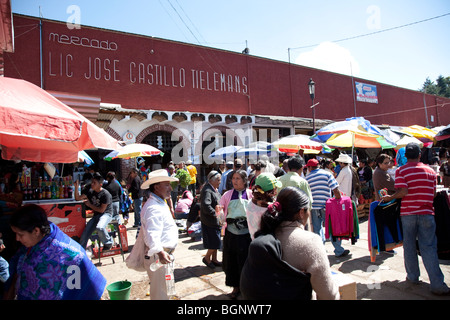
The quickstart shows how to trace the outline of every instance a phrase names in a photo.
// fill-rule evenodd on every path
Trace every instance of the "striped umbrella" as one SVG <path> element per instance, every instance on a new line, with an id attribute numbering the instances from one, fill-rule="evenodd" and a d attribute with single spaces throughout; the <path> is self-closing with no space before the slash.
<path id="1" fill-rule="evenodd" d="M 311 140 L 309 136 L 300 134 L 295 135 L 291 135 L 281 138 L 273 143 L 273 146 L 281 152 L 290 153 L 296 153 L 300 150 L 304 150 L 304 153 L 316 154 L 322 151 L 323 147 L 324 147 L 322 143 L 315 141 Z"/>
<path id="2" fill-rule="evenodd" d="M 162 156 L 164 153 L 158 149 L 152 146 L 147 144 L 133 143 L 134 144 L 129 144 L 119 149 L 114 150 L 104 157 L 104 160 L 110 161 L 113 159 L 120 158 L 127 159 L 139 157 L 146 157 L 160 155 Z"/>

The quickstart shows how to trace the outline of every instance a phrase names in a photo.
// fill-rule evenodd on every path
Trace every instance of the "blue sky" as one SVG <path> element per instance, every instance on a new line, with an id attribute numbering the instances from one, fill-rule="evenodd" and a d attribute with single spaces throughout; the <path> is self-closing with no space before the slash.
<path id="1" fill-rule="evenodd" d="M 65 21 L 72 20 L 76 13 L 71 6 L 75 5 L 80 11 L 76 16 L 81 25 L 85 25 L 151 36 L 239 52 L 245 48 L 247 42 L 252 55 L 288 62 L 289 55 L 291 62 L 350 75 L 366 79 L 415 90 L 420 88 L 428 76 L 433 82 L 439 75 L 450 76 L 449 41 L 450 15 L 405 27 L 345 41 L 333 42 L 338 40 L 388 29 L 450 13 L 450 0 L 413 0 L 348 0 L 344 1 L 326 0 L 319 1 L 287 0 L 274 1 L 264 0 L 132 0 L 125 1 L 110 0 L 11 0 L 13 12 L 39 17 L 39 5 L 44 18 Z"/>

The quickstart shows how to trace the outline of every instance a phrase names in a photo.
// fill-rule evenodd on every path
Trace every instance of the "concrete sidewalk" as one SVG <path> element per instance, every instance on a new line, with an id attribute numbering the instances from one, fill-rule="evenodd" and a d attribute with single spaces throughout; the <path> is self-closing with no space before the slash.
<path id="1" fill-rule="evenodd" d="M 355 245 L 351 245 L 350 241 L 342 241 L 343 247 L 351 251 L 351 255 L 344 258 L 338 258 L 334 257 L 332 244 L 328 241 L 325 245 L 332 270 L 339 271 L 354 280 L 357 286 L 357 300 L 450 300 L 450 296 L 437 296 L 430 293 L 429 286 L 429 279 L 420 257 L 419 258 L 422 283 L 415 285 L 406 281 L 406 274 L 403 262 L 403 251 L 402 247 L 396 249 L 396 255 L 384 253 L 377 256 L 375 262 L 371 262 L 368 247 L 367 218 L 361 218 L 360 223 L 360 238 Z M 180 233 L 179 242 L 174 254 L 175 258 L 175 275 L 177 295 L 173 299 L 182 300 L 229 300 L 227 294 L 233 289 L 225 285 L 225 274 L 219 266 L 212 270 L 202 263 L 202 259 L 206 251 L 203 247 L 202 241 L 194 241 L 184 233 Z M 147 273 L 140 273 L 127 268 L 120 255 L 115 255 L 113 263 L 111 258 L 102 258 L 102 265 L 97 267 L 107 279 L 108 284 L 118 281 L 127 279 L 133 283 L 130 300 L 140 300 L 149 299 L 147 295 L 149 288 Z M 448 285 L 450 285 L 450 261 L 441 261 L 440 265 Z M 128 238 L 130 247 L 134 244 L 136 235 L 136 228 L 128 228 Z M 105 289 L 103 299 L 109 299 L 109 295 Z M 218 259 L 222 259 L 222 252 L 219 250 Z M 93 258 L 93 262 L 97 263 L 98 259 Z M 133 225 L 131 220 L 128 225 Z"/>

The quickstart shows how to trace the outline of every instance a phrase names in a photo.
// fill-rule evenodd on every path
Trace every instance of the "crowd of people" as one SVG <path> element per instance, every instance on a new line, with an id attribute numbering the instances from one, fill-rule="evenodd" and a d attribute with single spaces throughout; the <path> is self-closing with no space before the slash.
<path id="1" fill-rule="evenodd" d="M 0 260 L 0 280 L 6 283 L 5 297 L 24 299 L 50 298 L 54 299 L 89 298 L 98 299 L 105 287 L 105 279 L 91 263 L 86 251 L 91 234 L 96 230 L 104 251 L 111 248 L 112 240 L 105 227 L 114 219 L 126 225 L 129 211 L 123 209 L 124 201 L 130 201 L 134 212 L 134 227 L 138 227 L 145 245 L 145 265 L 151 282 L 150 299 L 168 299 L 164 268 L 151 270 L 150 265 L 157 261 L 166 264 L 173 262 L 179 231 L 177 220 L 186 219 L 186 232 L 196 224 L 206 253 L 202 260 L 206 267 L 213 269 L 221 267 L 226 275 L 225 284 L 233 289 L 228 296 L 235 300 L 240 294 L 245 299 L 275 299 L 295 297 L 310 300 L 314 291 L 318 299 L 339 299 L 338 286 L 333 282 L 324 243 L 329 240 L 333 243 L 335 257 L 345 257 L 352 253 L 337 239 L 325 239 L 325 205 L 328 199 L 348 196 L 356 203 L 366 203 L 374 200 L 389 201 L 401 199 L 401 219 L 403 224 L 406 274 L 409 282 L 418 283 L 419 273 L 416 246 L 417 237 L 423 261 L 430 278 L 432 293 L 448 294 L 450 290 L 445 283 L 438 263 L 432 200 L 438 182 L 448 188 L 450 176 L 447 150 L 439 153 L 439 160 L 435 167 L 421 163 L 421 151 L 418 145 L 408 144 L 397 159 L 383 152 L 374 159 L 359 159 L 358 165 L 350 155 L 341 152 L 336 159 L 310 157 L 306 162 L 300 154 L 288 158 L 279 166 L 263 158 L 245 167 L 241 159 L 221 163 L 207 174 L 205 183 L 201 186 L 196 168 L 192 163 L 169 164 L 167 168 L 147 172 L 143 181 L 139 168 L 132 168 L 125 186 L 121 185 L 113 172 L 107 172 L 105 181 L 100 173 L 93 173 L 88 182 L 79 192 L 79 181 L 75 182 L 75 199 L 84 201 L 93 214 L 86 226 L 79 244 L 66 236 L 49 220 L 37 205 L 24 206 L 11 217 L 11 226 L 17 238 L 24 246 L 9 263 L 9 270 L 5 273 L 5 262 Z M 75 295 L 70 289 L 78 283 L 69 283 L 67 277 L 47 279 L 47 274 L 41 272 L 44 264 L 57 269 L 59 275 L 74 264 L 88 274 L 90 281 L 83 281 L 84 288 Z M 70 253 L 52 257 L 44 246 L 58 250 L 70 248 Z M 187 172 L 189 183 L 180 187 L 180 169 Z M 218 260 L 218 250 L 223 250 L 222 261 Z M 42 255 L 48 255 L 43 262 Z M 125 189 L 131 194 L 130 200 Z"/>
<path id="2" fill-rule="evenodd" d="M 334 160 L 324 158 L 320 160 L 313 158 L 305 162 L 301 156 L 294 156 L 286 159 L 281 167 L 272 165 L 266 158 L 244 168 L 242 160 L 236 158 L 234 162 L 222 162 L 217 169 L 209 172 L 205 184 L 199 187 L 199 197 L 195 197 L 195 204 L 190 223 L 200 220 L 203 246 L 207 250 L 202 262 L 209 268 L 214 269 L 221 266 L 226 276 L 225 284 L 233 289 L 228 296 L 234 300 L 241 294 L 246 298 L 275 298 L 272 290 L 262 290 L 260 282 L 257 290 L 248 287 L 251 282 L 244 277 L 261 272 L 262 265 L 251 264 L 259 258 L 251 256 L 253 246 L 262 246 L 256 240 L 259 236 L 271 234 L 280 242 L 282 255 L 278 258 L 293 267 L 303 271 L 310 277 L 310 284 L 319 299 L 338 299 L 339 294 L 330 274 L 329 265 L 324 247 L 325 241 L 331 240 L 336 258 L 350 255 L 350 251 L 343 248 L 341 240 L 332 238 L 326 240 L 324 228 L 326 201 L 332 197 L 350 196 L 355 203 L 366 203 L 380 198 L 379 190 L 388 189 L 388 196 L 394 195 L 400 186 L 395 184 L 395 170 L 400 167 L 392 156 L 382 153 L 374 160 L 362 159 L 356 164 L 349 155 L 342 153 Z M 447 294 L 449 289 L 442 280 L 433 280 L 432 291 L 437 294 Z M 415 161 L 407 151 L 404 155 L 406 159 L 405 165 Z M 223 249 L 223 261 L 218 261 L 217 251 Z M 426 262 L 433 264 L 436 270 L 437 259 L 430 258 L 433 262 Z M 178 199 L 186 208 L 184 196 Z M 430 251 L 436 251 L 435 245 L 429 244 Z M 408 275 L 407 279 L 415 281 L 417 277 Z M 434 172 L 434 187 L 438 180 Z M 262 292 L 266 292 L 268 296 L 261 296 Z M 447 163 L 444 158 L 441 167 Z M 275 285 L 269 281 L 269 287 Z M 284 237 L 282 230 L 287 230 Z M 243 282 L 247 287 L 242 288 Z M 299 206 L 292 205 L 299 202 Z M 267 238 L 263 244 L 267 245 Z"/>

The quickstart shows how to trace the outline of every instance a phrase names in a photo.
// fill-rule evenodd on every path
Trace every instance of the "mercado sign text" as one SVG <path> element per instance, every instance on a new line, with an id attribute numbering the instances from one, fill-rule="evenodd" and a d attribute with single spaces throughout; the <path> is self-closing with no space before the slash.
<path id="1" fill-rule="evenodd" d="M 189 67 L 165 65 L 144 61 L 122 61 L 116 57 L 104 57 L 104 52 L 114 53 L 119 49 L 119 45 L 113 41 L 66 35 L 67 34 L 49 33 L 48 41 L 64 45 L 69 45 L 89 49 L 99 49 L 103 54 L 79 57 L 74 53 L 67 53 L 48 51 L 47 74 L 52 77 L 61 77 L 112 82 L 126 82 L 138 85 L 155 86 L 177 88 L 188 88 L 216 92 L 223 92 L 248 94 L 248 78 L 243 75 Z"/>

